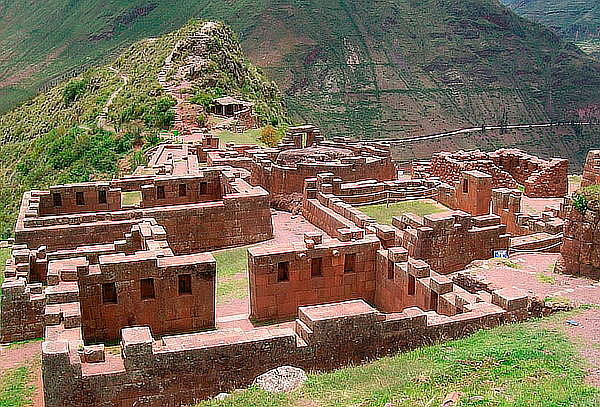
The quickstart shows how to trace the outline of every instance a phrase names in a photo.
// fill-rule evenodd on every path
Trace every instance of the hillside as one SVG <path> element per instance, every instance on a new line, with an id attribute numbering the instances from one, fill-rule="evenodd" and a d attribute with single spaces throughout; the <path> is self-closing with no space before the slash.
<path id="1" fill-rule="evenodd" d="M 193 21 L 179 30 L 156 39 L 144 40 L 133 45 L 109 65 L 90 69 L 81 75 L 60 84 L 23 105 L 0 117 L 0 237 L 6 238 L 11 234 L 22 193 L 27 190 L 44 188 L 52 184 L 107 179 L 133 169 L 145 159 L 143 151 L 159 142 L 158 132 L 173 126 L 175 100 L 167 94 L 157 79 L 167 57 L 180 41 L 194 35 L 201 26 L 200 22 Z M 229 89 L 233 95 L 242 94 L 261 108 L 263 121 L 280 121 L 284 112 L 278 88 L 253 67 L 243 55 L 233 33 L 221 24 L 215 24 L 206 46 L 211 50 L 209 70 L 203 71 L 206 75 L 229 78 Z M 212 90 L 201 80 L 193 82 L 195 92 L 206 92 Z M 108 110 L 106 119 L 98 120 L 104 110 Z"/>
<path id="2" fill-rule="evenodd" d="M 6 103 L 16 100 L 49 77 L 101 58 L 135 39 L 158 34 L 181 24 L 190 16 L 224 20 L 240 35 L 245 52 L 254 63 L 264 68 L 284 92 L 289 111 L 299 121 L 310 121 L 320 125 L 325 133 L 369 137 L 399 137 L 483 124 L 497 123 L 504 119 L 509 122 L 538 122 L 553 119 L 572 119 L 579 111 L 594 112 L 600 101 L 600 63 L 589 58 L 574 46 L 562 41 L 552 32 L 518 17 L 495 0 L 444 0 L 367 2 L 363 0 L 273 0 L 224 2 L 156 1 L 152 3 L 113 1 L 106 4 L 93 1 L 85 9 L 78 3 L 54 0 L 38 4 L 34 13 L 23 4 L 12 0 L 0 10 L 2 42 L 0 46 L 3 55 L 10 55 L 1 63 L 0 77 L 5 85 Z M 16 75 L 24 79 L 17 83 L 6 79 Z"/>
<path id="3" fill-rule="evenodd" d="M 576 43 L 585 51 L 600 56 L 600 3 L 592 1 L 570 0 L 502 0 L 519 14 L 531 20 L 536 21 L 551 28 L 565 38 Z"/>

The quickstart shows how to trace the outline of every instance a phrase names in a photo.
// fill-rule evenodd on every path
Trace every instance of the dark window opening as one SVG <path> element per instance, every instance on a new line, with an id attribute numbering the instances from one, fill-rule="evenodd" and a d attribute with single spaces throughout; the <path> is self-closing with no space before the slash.
<path id="1" fill-rule="evenodd" d="M 465 193 L 465 194 L 469 192 L 469 181 L 466 177 L 464 180 L 463 178 L 463 193 Z"/>
<path id="2" fill-rule="evenodd" d="M 209 185 L 205 182 L 201 182 L 200 185 L 200 189 L 199 193 L 202 195 L 207 194 L 208 186 Z"/>
<path id="3" fill-rule="evenodd" d="M 151 277 L 147 279 L 142 279 L 140 282 L 141 299 L 143 300 L 150 299 L 155 299 L 154 281 Z"/>
<path id="4" fill-rule="evenodd" d="M 289 281 L 289 262 L 279 262 L 277 266 L 277 282 L 285 282 Z"/>
<path id="5" fill-rule="evenodd" d="M 311 277 L 318 277 L 322 276 L 322 258 L 315 258 L 311 259 Z"/>
<path id="6" fill-rule="evenodd" d="M 192 292 L 191 276 L 190 274 L 187 274 L 183 275 L 179 275 L 178 278 L 178 289 L 179 295 L 187 294 L 191 294 Z"/>
<path id="7" fill-rule="evenodd" d="M 355 269 L 356 254 L 347 254 L 345 255 L 344 264 L 344 273 L 352 273 L 356 270 Z"/>
<path id="8" fill-rule="evenodd" d="M 388 261 L 388 279 L 393 280 L 394 278 L 394 262 L 390 261 Z"/>
<path id="9" fill-rule="evenodd" d="M 179 184 L 179 197 L 183 197 L 187 196 L 187 185 L 185 184 Z"/>
<path id="10" fill-rule="evenodd" d="M 163 186 L 157 186 L 157 199 L 165 199 L 165 187 Z"/>
<path id="11" fill-rule="evenodd" d="M 430 304 L 430 310 L 437 311 L 438 305 L 438 295 L 436 292 L 432 291 L 431 293 Z"/>
<path id="12" fill-rule="evenodd" d="M 107 202 L 107 193 L 105 190 L 102 190 L 98 191 L 98 200 L 99 204 L 106 204 Z"/>
<path id="13" fill-rule="evenodd" d="M 408 295 L 415 295 L 416 291 L 416 279 L 413 275 L 409 274 L 408 277 Z"/>
<path id="14" fill-rule="evenodd" d="M 78 206 L 82 206 L 85 205 L 84 193 L 82 192 L 76 192 L 76 203 Z"/>
<path id="15" fill-rule="evenodd" d="M 104 283 L 106 284 L 102 284 L 102 302 L 105 304 L 117 304 L 117 294 L 116 287 L 115 283 Z"/>
<path id="16" fill-rule="evenodd" d="M 52 194 L 53 200 L 53 206 L 57 207 L 61 207 L 62 205 L 62 195 L 59 193 L 54 193 Z"/>

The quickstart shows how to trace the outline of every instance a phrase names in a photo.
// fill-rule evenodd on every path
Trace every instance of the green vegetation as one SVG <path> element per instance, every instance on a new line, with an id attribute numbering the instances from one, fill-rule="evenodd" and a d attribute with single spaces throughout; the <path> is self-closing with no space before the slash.
<path id="1" fill-rule="evenodd" d="M 544 303 L 548 306 L 563 307 L 567 307 L 571 305 L 571 302 L 568 298 L 560 296 L 555 296 L 553 297 L 547 297 L 544 299 Z"/>
<path id="2" fill-rule="evenodd" d="M 597 2 L 591 1 L 569 0 L 530 0 L 526 1 L 516 0 L 501 0 L 510 6 L 518 13 L 531 20 L 536 21 L 547 26 L 555 29 L 565 38 L 574 41 L 579 41 L 585 43 L 600 39 L 600 7 Z"/>
<path id="3" fill-rule="evenodd" d="M 1 82 L 19 73 L 24 79 L 3 88 L 0 111 L 29 96 L 41 84 L 62 74 L 104 61 L 123 47 L 143 38 L 161 35 L 195 16 L 226 22 L 239 34 L 248 56 L 279 84 L 294 119 L 299 122 L 312 122 L 322 127 L 323 133 L 359 137 L 385 137 L 500 122 L 505 108 L 508 122 L 541 122 L 550 119 L 571 119 L 575 109 L 598 103 L 599 65 L 543 27 L 520 18 L 493 0 L 429 0 L 419 1 L 397 0 L 373 4 L 357 0 L 240 0 L 233 2 L 204 1 L 132 2 L 128 0 L 73 2 L 54 0 L 41 2 L 33 9 L 26 3 L 9 0 L 0 13 L 2 32 L 0 54 L 11 56 L 0 63 Z M 591 7 L 594 2 L 577 1 L 585 7 Z M 223 81 L 218 79 L 209 87 L 219 87 Z M 488 140 L 482 148 L 488 147 L 494 140 Z"/>
<path id="4" fill-rule="evenodd" d="M 381 204 L 364 206 L 359 208 L 362 212 L 375 219 L 378 223 L 390 225 L 394 216 L 399 216 L 406 213 L 412 213 L 421 216 L 443 212 L 448 209 L 444 209 L 430 200 L 417 200 L 413 201 L 407 201 L 390 204 L 391 205 Z"/>
<path id="5" fill-rule="evenodd" d="M 14 369 L 10 369 L 0 373 L 0 407 L 23 407 L 32 405 L 32 395 L 35 388 L 32 384 L 33 377 L 29 367 L 22 366 Z"/>
<path id="6" fill-rule="evenodd" d="M 600 209 L 600 185 L 593 185 L 584 188 L 577 192 L 573 197 L 573 207 L 581 213 L 585 214 L 588 209 L 599 211 Z"/>
<path id="7" fill-rule="evenodd" d="M 158 132 L 173 125 L 175 101 L 165 93 L 157 79 L 158 72 L 163 68 L 164 61 L 179 40 L 195 32 L 202 22 L 192 21 L 178 31 L 156 39 L 142 41 L 133 45 L 109 66 L 90 69 L 77 77 L 58 85 L 27 103 L 0 117 L 0 239 L 11 236 L 22 193 L 27 190 L 45 188 L 53 184 L 110 179 L 145 163 L 144 151 L 159 143 Z M 113 94 L 117 94 L 108 110 L 108 127 L 115 132 L 100 130 L 98 117 Z M 268 106 L 275 112 L 283 111 L 280 99 L 256 103 Z M 216 66 L 213 74 L 230 75 L 217 69 L 228 68 L 223 60 L 221 65 Z M 254 87 L 259 88 L 264 77 L 252 76 Z M 213 43 L 213 53 L 219 53 L 218 45 L 232 46 L 231 39 L 225 44 Z M 272 88 L 272 95 L 278 95 L 276 86 L 269 82 L 263 86 Z M 238 56 L 248 73 L 253 70 L 242 57 Z"/>
<path id="8" fill-rule="evenodd" d="M 496 261 L 498 261 L 505 266 L 511 268 L 516 269 L 520 269 L 523 267 L 509 259 L 499 259 Z"/>
<path id="9" fill-rule="evenodd" d="M 213 254 L 217 263 L 217 287 L 216 291 L 217 303 L 225 303 L 234 299 L 242 299 L 248 296 L 247 254 L 249 246 L 237 248 L 224 250 L 216 252 Z"/>
<path id="10" fill-rule="evenodd" d="M 546 284 L 555 284 L 557 279 L 553 276 L 542 272 L 538 272 L 536 275 L 536 280 L 541 283 Z"/>
<path id="11" fill-rule="evenodd" d="M 139 206 L 142 200 L 142 195 L 141 191 L 131 191 L 129 192 L 122 192 L 121 195 L 121 200 L 122 206 Z"/>
<path id="12" fill-rule="evenodd" d="M 228 131 L 223 131 L 217 135 L 220 140 L 220 144 L 224 145 L 232 142 L 236 144 L 256 144 L 260 146 L 266 146 L 260 140 L 260 129 L 251 129 L 253 130 L 248 130 L 243 133 L 235 133 Z"/>
<path id="13" fill-rule="evenodd" d="M 6 264 L 6 261 L 10 258 L 11 254 L 11 249 L 9 248 L 4 248 L 0 249 L 0 304 L 1 302 L 2 296 L 2 292 L 1 287 L 3 283 L 4 279 L 4 272 Z"/>
<path id="14" fill-rule="evenodd" d="M 331 407 L 338 406 L 362 406 L 383 407 L 390 404 L 396 407 L 429 406 L 440 406 L 445 397 L 452 392 L 464 393 L 458 406 L 528 406 L 545 407 L 566 406 L 591 407 L 600 404 L 600 390 L 584 383 L 584 366 L 576 354 L 576 350 L 556 325 L 565 314 L 543 320 L 503 326 L 489 330 L 482 330 L 467 338 L 427 347 L 385 358 L 362 366 L 345 368 L 330 373 L 310 375 L 307 383 L 299 390 L 288 395 L 272 395 L 254 388 L 233 395 L 225 400 L 203 402 L 200 406 L 225 406 L 229 407 L 248 406 L 258 407 L 307 406 Z"/>

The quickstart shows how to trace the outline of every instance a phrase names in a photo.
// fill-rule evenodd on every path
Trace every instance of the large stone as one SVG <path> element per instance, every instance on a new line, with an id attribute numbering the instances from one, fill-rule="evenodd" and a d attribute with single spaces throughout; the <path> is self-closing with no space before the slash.
<path id="1" fill-rule="evenodd" d="M 289 366 L 282 366 L 265 373 L 259 376 L 255 379 L 254 384 L 264 391 L 275 393 L 289 393 L 301 387 L 307 379 L 307 375 L 302 369 Z"/>

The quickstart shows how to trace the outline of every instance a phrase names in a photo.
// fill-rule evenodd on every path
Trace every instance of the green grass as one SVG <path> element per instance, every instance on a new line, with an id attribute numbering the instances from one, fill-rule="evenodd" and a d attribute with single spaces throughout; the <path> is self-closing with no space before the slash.
<path id="1" fill-rule="evenodd" d="M 142 200 L 142 195 L 141 191 L 132 191 L 130 192 L 122 192 L 121 197 L 121 201 L 123 206 L 139 206 Z"/>
<path id="2" fill-rule="evenodd" d="M 32 395 L 35 388 L 31 383 L 33 379 L 31 371 L 28 367 L 23 366 L 14 369 L 10 369 L 0 373 L 0 407 L 23 407 L 32 405 Z"/>
<path id="3" fill-rule="evenodd" d="M 265 145 L 258 139 L 260 134 L 260 129 L 253 129 L 247 131 L 243 133 L 233 133 L 229 131 L 223 131 L 216 136 L 220 139 L 220 145 L 225 146 L 225 144 L 232 142 L 236 144 L 255 144 L 264 147 Z"/>
<path id="4" fill-rule="evenodd" d="M 411 213 L 422 216 L 446 211 L 437 205 L 429 201 L 423 200 L 416 200 L 414 201 L 408 201 L 390 204 L 389 207 L 385 204 L 369 205 L 358 208 L 364 213 L 375 219 L 378 223 L 390 225 L 392 222 L 392 217 L 401 215 L 407 213 Z"/>
<path id="5" fill-rule="evenodd" d="M 217 287 L 216 291 L 217 303 L 222 304 L 234 299 L 242 299 L 248 296 L 247 256 L 247 250 L 250 246 L 224 250 L 213 253 L 217 263 Z"/>
<path id="6" fill-rule="evenodd" d="M 561 296 L 550 296 L 552 297 L 547 297 L 544 299 L 544 303 L 548 306 L 567 306 L 571 305 L 571 300 L 565 297 Z"/>
<path id="7" fill-rule="evenodd" d="M 482 330 L 469 337 L 384 358 L 363 366 L 344 368 L 330 373 L 311 374 L 306 384 L 299 390 L 288 395 L 272 395 L 254 388 L 235 394 L 223 401 L 206 401 L 199 406 L 255 407 L 298 406 L 323 407 L 385 407 L 440 406 L 445 396 L 454 391 L 464 393 L 458 406 L 494 406 L 551 407 L 564 406 L 591 407 L 600 404 L 600 390 L 584 383 L 584 366 L 573 345 L 556 326 L 561 317 L 554 316 L 549 319 L 503 326 L 489 330 Z"/>
<path id="8" fill-rule="evenodd" d="M 2 296 L 2 292 L 1 287 L 4 280 L 4 272 L 6 264 L 6 262 L 9 258 L 11 255 L 11 249 L 9 248 L 3 248 L 1 249 L 0 250 L 0 304 L 1 302 Z"/>
<path id="9" fill-rule="evenodd" d="M 555 284 L 557 279 L 553 276 L 542 272 L 538 272 L 536 275 L 536 280 L 541 283 L 546 284 Z"/>

